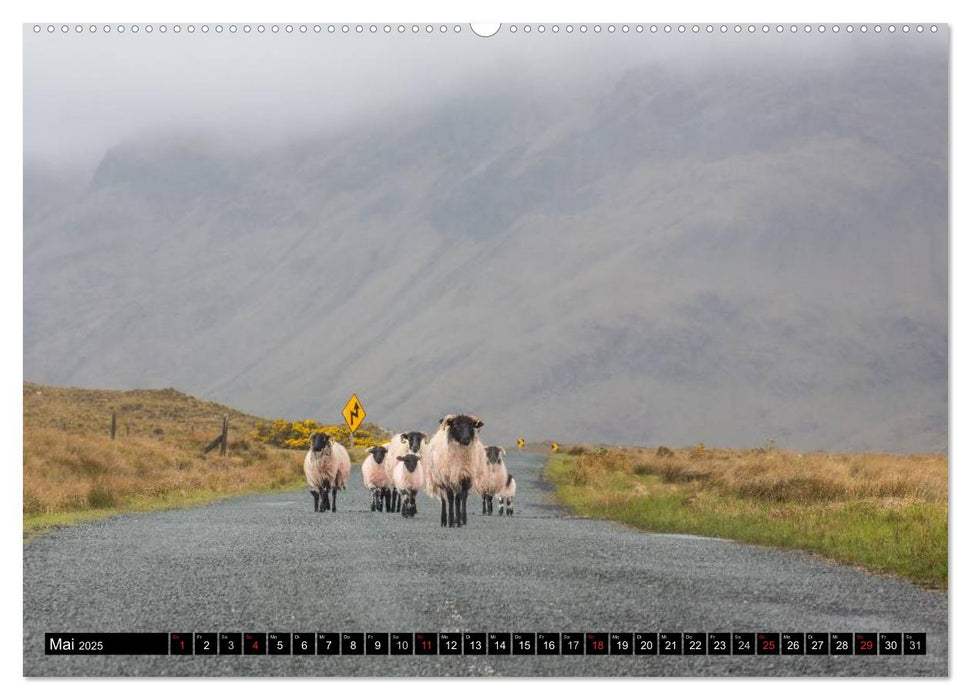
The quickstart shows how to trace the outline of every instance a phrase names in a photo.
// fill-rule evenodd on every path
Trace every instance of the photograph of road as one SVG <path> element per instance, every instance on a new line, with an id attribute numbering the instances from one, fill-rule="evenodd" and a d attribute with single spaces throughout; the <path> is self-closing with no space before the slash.
<path id="1" fill-rule="evenodd" d="M 24 24 L 23 437 L 24 676 L 948 676 L 948 665 L 948 85 L 950 29 L 944 24 L 797 25 L 503 24 L 486 32 L 467 24 Z M 54 632 L 279 633 L 845 633 L 925 635 L 921 653 L 790 654 L 321 656 L 50 654 L 44 636 Z"/>

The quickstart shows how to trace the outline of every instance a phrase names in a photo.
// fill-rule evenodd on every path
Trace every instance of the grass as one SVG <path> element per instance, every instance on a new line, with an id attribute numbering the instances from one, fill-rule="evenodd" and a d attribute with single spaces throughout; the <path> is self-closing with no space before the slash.
<path id="1" fill-rule="evenodd" d="M 200 400 L 173 390 L 108 391 L 53 387 L 24 383 L 23 523 L 25 536 L 32 536 L 56 527 L 127 512 L 146 511 L 203 504 L 218 498 L 299 488 L 303 483 L 303 451 L 276 448 L 252 439 L 255 428 L 268 422 L 215 403 Z M 203 457 L 201 448 L 220 433 L 225 414 L 230 416 L 227 456 L 220 456 L 216 450 Z M 110 439 L 109 431 L 112 409 L 117 413 L 116 439 Z M 351 457 L 359 462 L 363 457 L 362 449 L 354 449 Z"/>
<path id="2" fill-rule="evenodd" d="M 550 457 L 546 472 L 556 487 L 557 498 L 579 514 L 623 522 L 645 530 L 714 536 L 757 544 L 806 550 L 872 571 L 897 575 L 925 586 L 946 590 L 948 577 L 947 460 L 943 455 L 916 455 L 800 453 L 774 450 L 718 450 L 699 447 L 683 450 L 650 450 L 642 448 L 593 449 L 580 447 Z"/>

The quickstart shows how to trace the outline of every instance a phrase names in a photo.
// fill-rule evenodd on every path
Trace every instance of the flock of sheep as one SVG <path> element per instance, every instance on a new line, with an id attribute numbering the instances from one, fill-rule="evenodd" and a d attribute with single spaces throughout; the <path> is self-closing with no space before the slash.
<path id="1" fill-rule="evenodd" d="M 512 515 L 516 486 L 515 478 L 507 472 L 504 462 L 505 449 L 497 446 L 485 446 L 478 437 L 483 423 L 474 416 L 449 414 L 440 420 L 438 429 L 431 437 L 420 431 L 398 432 L 384 445 L 369 448 L 361 467 L 364 484 L 371 494 L 371 511 L 401 512 L 403 517 L 414 517 L 417 513 L 416 495 L 420 490 L 441 503 L 441 526 L 460 527 L 467 524 L 467 502 L 469 491 L 473 488 L 482 497 L 482 515 L 492 515 L 495 497 L 499 500 L 498 515 Z M 319 432 L 311 436 L 311 445 L 304 462 L 304 470 L 313 499 L 315 512 L 336 511 L 337 492 L 346 488 L 350 473 L 350 458 L 346 448 L 325 433 Z"/>

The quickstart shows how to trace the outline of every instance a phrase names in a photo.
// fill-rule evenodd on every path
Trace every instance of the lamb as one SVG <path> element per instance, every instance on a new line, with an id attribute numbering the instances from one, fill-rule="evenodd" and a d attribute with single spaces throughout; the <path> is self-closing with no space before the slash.
<path id="1" fill-rule="evenodd" d="M 487 446 L 485 450 L 485 468 L 475 476 L 474 487 L 482 498 L 482 515 L 493 515 L 493 498 L 505 487 L 507 476 L 507 470 L 504 463 L 505 450 L 498 446 Z"/>
<path id="2" fill-rule="evenodd" d="M 386 464 L 387 447 L 381 446 L 367 448 L 368 455 L 362 463 L 361 467 L 364 484 L 371 494 L 371 511 L 382 511 L 385 499 L 390 495 L 391 482 L 387 479 Z"/>
<path id="3" fill-rule="evenodd" d="M 502 516 L 505 506 L 505 515 L 509 516 L 513 516 L 513 500 L 516 494 L 517 485 L 515 479 L 511 473 L 506 477 L 506 482 L 499 494 L 499 506 L 498 515 Z"/>
<path id="4" fill-rule="evenodd" d="M 467 512 L 466 508 L 468 493 L 476 474 L 484 469 L 485 451 L 478 435 L 484 423 L 474 416 L 449 414 L 441 419 L 439 429 L 430 439 L 424 460 L 426 469 L 426 490 L 431 497 L 441 499 L 441 526 L 460 527 L 467 524 Z"/>
<path id="5" fill-rule="evenodd" d="M 393 472 L 394 486 L 401 497 L 401 512 L 403 517 L 414 517 L 417 513 L 416 496 L 417 492 L 425 483 L 424 469 L 419 456 L 415 454 L 398 455 L 396 465 Z"/>
<path id="6" fill-rule="evenodd" d="M 304 460 L 304 471 L 314 502 L 314 512 L 336 511 L 337 491 L 345 488 L 350 472 L 350 459 L 347 450 L 325 433 L 313 433 L 310 438 L 311 446 Z M 333 491 L 333 504 L 330 503 L 329 494 Z"/>
<path id="7" fill-rule="evenodd" d="M 409 454 L 415 454 L 422 458 L 428 443 L 428 434 L 418 431 L 409 431 L 395 434 L 388 443 L 384 445 L 388 450 L 388 457 L 385 463 L 385 469 L 388 483 L 391 488 L 390 494 L 387 500 L 388 512 L 396 512 L 401 510 L 401 502 L 397 490 L 394 486 L 393 472 L 397 465 L 397 457 Z"/>

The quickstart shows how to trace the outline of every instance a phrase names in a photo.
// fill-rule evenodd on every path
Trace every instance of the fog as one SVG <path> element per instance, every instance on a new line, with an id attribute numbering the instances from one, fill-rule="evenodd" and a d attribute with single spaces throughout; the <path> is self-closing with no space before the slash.
<path id="1" fill-rule="evenodd" d="M 24 374 L 29 381 L 110 388 L 173 387 L 259 415 L 338 421 L 345 398 L 357 392 L 372 420 L 391 429 L 431 428 L 443 413 L 469 410 L 485 420 L 490 442 L 546 439 L 641 444 L 752 446 L 769 439 L 797 449 L 946 450 L 947 444 L 948 350 L 948 40 L 946 34 L 733 33 L 507 33 L 484 39 L 470 33 L 332 34 L 158 34 L 37 35 L 25 27 Z"/>
<path id="2" fill-rule="evenodd" d="M 468 25 L 448 25 L 449 32 L 407 30 L 386 35 L 381 24 L 374 35 L 365 24 L 360 35 L 352 24 L 347 34 L 323 24 L 319 34 L 308 24 L 306 33 L 273 31 L 230 31 L 188 32 L 118 32 L 115 24 L 109 33 L 74 32 L 34 33 L 30 24 L 24 27 L 24 157 L 48 164 L 93 167 L 109 147 L 128 140 L 170 133 L 203 135 L 215 145 L 233 150 L 272 147 L 307 136 L 333 133 L 347 126 L 428 111 L 442 102 L 470 95 L 522 93 L 561 100 L 600 91 L 631 67 L 658 64 L 689 77 L 706 66 L 727 61 L 740 70 L 769 62 L 805 72 L 866 59 L 882 46 L 919 54 L 945 52 L 946 29 L 935 35 L 854 35 L 783 32 L 734 33 L 686 34 L 628 30 L 596 33 L 553 31 L 510 34 L 507 30 L 487 39 L 474 35 Z"/>

